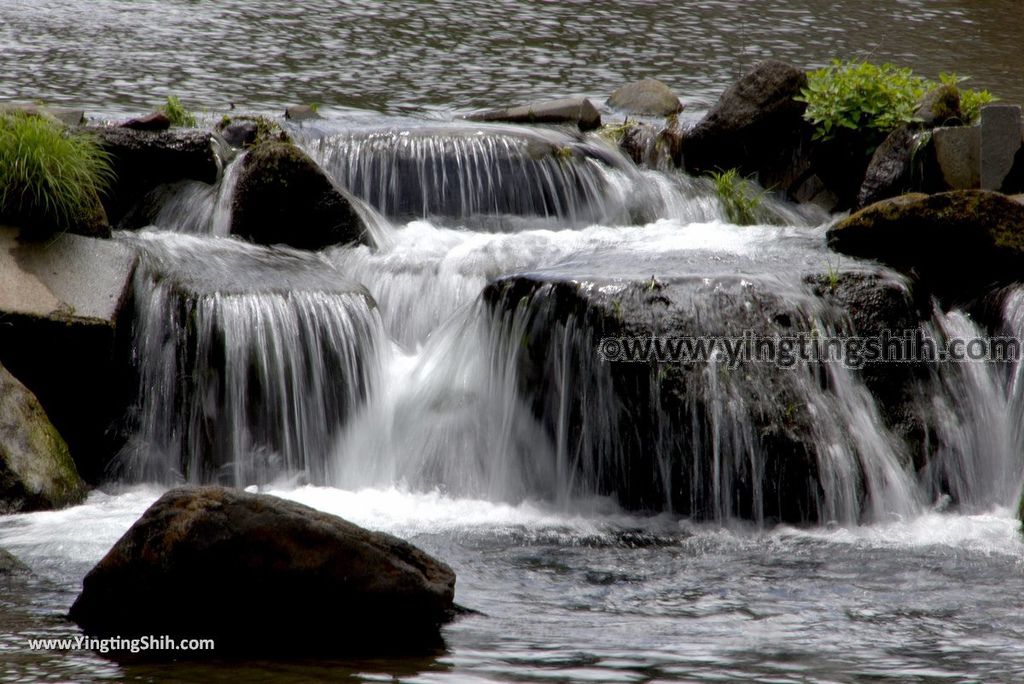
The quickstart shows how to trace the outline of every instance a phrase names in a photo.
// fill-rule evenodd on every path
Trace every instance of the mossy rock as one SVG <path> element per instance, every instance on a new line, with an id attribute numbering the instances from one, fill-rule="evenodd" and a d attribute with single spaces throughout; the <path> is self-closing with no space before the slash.
<path id="1" fill-rule="evenodd" d="M 66 443 L 51 423 L 35 396 L 5 369 L 0 366 L 0 512 L 7 513 L 60 508 L 82 502 L 86 493 L 86 486 L 77 473 Z"/>
<path id="2" fill-rule="evenodd" d="M 909 194 L 875 203 L 840 222 L 828 231 L 828 244 L 837 251 L 854 256 L 878 260 L 896 269 L 918 277 L 942 298 L 957 301 L 969 300 L 1000 284 L 1019 281 L 1024 275 L 1024 206 L 1005 195 L 988 191 L 961 190 L 931 195 Z"/>
<path id="3" fill-rule="evenodd" d="M 278 122 L 266 116 L 254 114 L 242 114 L 231 116 L 225 115 L 215 127 L 217 132 L 221 134 L 228 143 L 237 148 L 248 148 L 259 144 L 273 142 L 291 142 L 291 138 Z"/>
<path id="4" fill-rule="evenodd" d="M 285 142 L 271 142 L 253 146 L 241 162 L 243 166 L 237 183 L 232 210 L 231 233 L 261 244 L 284 244 L 303 249 L 320 249 L 331 245 L 363 242 L 366 236 L 366 227 L 355 207 L 356 200 L 337 184 L 307 155 L 295 145 Z"/>
<path id="5" fill-rule="evenodd" d="M 948 123 L 961 123 L 963 118 L 961 111 L 960 92 L 954 85 L 943 84 L 935 87 L 924 95 L 915 115 L 925 127 L 931 128 L 944 125 Z"/>

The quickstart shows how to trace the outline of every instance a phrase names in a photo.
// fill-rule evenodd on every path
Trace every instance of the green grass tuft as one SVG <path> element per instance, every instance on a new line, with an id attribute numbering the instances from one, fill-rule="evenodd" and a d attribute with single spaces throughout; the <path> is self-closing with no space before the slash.
<path id="1" fill-rule="evenodd" d="M 765 194 L 763 190 L 759 190 L 755 184 L 740 176 L 737 168 L 722 172 L 710 172 L 709 175 L 713 182 L 715 190 L 722 204 L 728 220 L 737 225 L 753 225 L 767 221 L 768 218 L 763 210 L 762 203 Z"/>
<path id="2" fill-rule="evenodd" d="M 172 126 L 191 127 L 197 127 L 197 122 L 196 118 L 192 113 L 185 109 L 178 96 L 168 96 L 165 106 L 160 110 L 166 115 L 170 121 Z"/>
<path id="3" fill-rule="evenodd" d="M 80 222 L 99 205 L 99 196 L 114 179 L 107 155 L 91 137 L 62 129 L 60 125 L 39 116 L 23 113 L 0 114 L 0 214 L 38 229 L 64 230 Z"/>

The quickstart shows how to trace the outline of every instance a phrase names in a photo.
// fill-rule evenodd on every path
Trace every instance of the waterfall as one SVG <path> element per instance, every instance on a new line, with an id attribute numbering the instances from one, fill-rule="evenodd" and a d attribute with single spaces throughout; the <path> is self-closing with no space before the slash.
<path id="1" fill-rule="evenodd" d="M 127 478 L 160 481 L 219 482 L 246 487 L 300 474 L 314 482 L 324 482 L 324 463 L 335 436 L 375 383 L 380 321 L 366 290 L 342 279 L 318 258 L 286 250 L 266 250 L 227 240 L 216 241 L 157 233 L 133 237 L 144 256 L 135 280 L 137 361 L 140 387 L 134 436 L 122 454 L 120 465 Z"/>
<path id="2" fill-rule="evenodd" d="M 1021 384 L 1022 367 L 1019 360 L 998 361 L 973 361 L 940 364 L 934 373 L 929 405 L 935 434 L 934 454 L 928 466 L 926 486 L 933 499 L 947 493 L 956 501 L 970 510 L 983 510 L 996 503 L 1013 506 L 1019 497 L 1024 454 L 1024 388 Z M 945 314 L 938 314 L 932 324 L 933 335 L 940 340 L 988 338 L 989 331 L 962 311 L 955 310 Z M 1024 340 L 1024 289 L 1014 288 L 1005 295 L 1001 309 L 1001 334 Z"/>
<path id="3" fill-rule="evenodd" d="M 1016 364 L 928 364 L 914 389 L 927 458 L 922 460 L 894 427 L 867 374 L 837 363 L 804 363 L 786 371 L 765 363 L 732 368 L 719 356 L 692 364 L 608 364 L 594 354 L 601 336 L 618 330 L 620 298 L 648 311 L 637 297 L 645 282 L 664 288 L 665 317 L 634 320 L 633 332 L 662 327 L 677 334 L 735 336 L 753 328 L 770 335 L 799 329 L 839 338 L 854 329 L 851 305 L 839 305 L 806 279 L 829 262 L 820 228 L 796 228 L 821 218 L 766 196 L 768 209 L 791 227 L 728 226 L 708 180 L 637 167 L 595 137 L 486 125 L 350 131 L 299 141 L 336 179 L 362 198 L 374 245 L 334 247 L 318 254 L 248 245 L 226 237 L 239 163 L 229 166 L 220 185 L 184 184 L 168 189 L 154 221 L 161 231 L 119 236 L 143 254 L 135 285 L 138 397 L 133 432 L 119 462 L 124 476 L 139 480 L 264 484 L 283 478 L 348 488 L 396 486 L 499 501 L 541 500 L 566 509 L 607 500 L 631 509 L 680 513 L 705 520 L 812 520 L 849 525 L 911 517 L 944 497 L 973 510 L 1009 503 L 1018 495 L 1024 441 L 1021 368 Z M 982 336 L 987 331 L 964 312 L 936 310 L 926 328 L 934 339 Z M 1008 334 L 1024 335 L 1024 289 L 1003 297 L 1003 326 Z M 909 287 L 893 272 L 876 269 L 870 275 L 909 302 Z M 855 264 L 845 270 L 862 276 L 867 266 Z"/>
<path id="4" fill-rule="evenodd" d="M 681 191 L 666 176 L 641 173 L 620 153 L 593 135 L 583 140 L 558 132 L 490 125 L 465 125 L 442 128 L 422 127 L 358 130 L 302 141 L 309 153 L 341 184 L 384 215 L 394 220 L 430 219 L 490 231 L 511 231 L 541 226 L 564 229 L 599 223 L 605 225 L 644 223 L 677 211 L 683 204 L 675 199 Z M 690 203 L 691 221 L 714 218 L 714 209 L 707 205 L 696 215 Z"/>

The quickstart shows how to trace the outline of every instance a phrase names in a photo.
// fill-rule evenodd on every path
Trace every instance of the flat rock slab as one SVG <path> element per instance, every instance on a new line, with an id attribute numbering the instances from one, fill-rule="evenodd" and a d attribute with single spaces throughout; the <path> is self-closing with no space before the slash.
<path id="1" fill-rule="evenodd" d="M 114 241 L 64 234 L 48 242 L 20 242 L 17 229 L 0 226 L 0 362 L 34 393 L 69 446 L 80 472 L 89 480 L 99 475 L 110 449 L 108 427 L 121 416 L 126 399 L 120 394 L 126 382 L 129 352 L 119 348 L 130 327 L 121 324 L 137 262 L 134 249 Z"/>
<path id="2" fill-rule="evenodd" d="M 0 312 L 89 324 L 97 324 L 113 326 L 128 290 L 137 257 L 132 249 L 117 242 L 66 234 L 45 242 L 19 242 L 17 228 L 0 227 Z"/>
<path id="3" fill-rule="evenodd" d="M 525 105 L 494 109 L 473 113 L 465 117 L 470 120 L 488 122 L 500 122 L 526 124 L 577 124 L 581 131 L 592 130 L 601 127 L 600 113 L 588 98 L 567 98 L 549 101 L 535 102 Z"/>

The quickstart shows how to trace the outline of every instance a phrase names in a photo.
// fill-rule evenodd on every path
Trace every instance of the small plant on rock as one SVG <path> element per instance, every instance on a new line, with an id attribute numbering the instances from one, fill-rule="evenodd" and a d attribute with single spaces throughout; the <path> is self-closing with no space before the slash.
<path id="1" fill-rule="evenodd" d="M 167 98 L 165 105 L 160 110 L 167 116 L 170 121 L 172 126 L 191 127 L 195 127 L 197 123 L 196 117 L 183 106 L 180 100 L 177 96 L 172 95 Z"/>
<path id="2" fill-rule="evenodd" d="M 25 113 L 0 114 L 0 215 L 23 223 L 26 227 L 49 231 L 66 229 L 76 224 L 95 220 L 100 207 L 99 196 L 114 179 L 107 155 L 91 137 L 63 129 L 60 125 L 41 116 Z"/>
<path id="3" fill-rule="evenodd" d="M 761 222 L 766 218 L 762 209 L 764 191 L 758 189 L 754 183 L 740 176 L 737 168 L 720 172 L 709 172 L 711 178 L 728 220 L 737 225 L 753 225 Z"/>
<path id="4" fill-rule="evenodd" d="M 964 125 L 971 125 L 979 121 L 981 107 L 998 100 L 991 92 L 984 90 L 965 89 L 959 85 L 970 78 L 951 73 L 940 73 L 939 80 L 940 84 L 956 87 L 959 92 L 961 113 Z"/>

